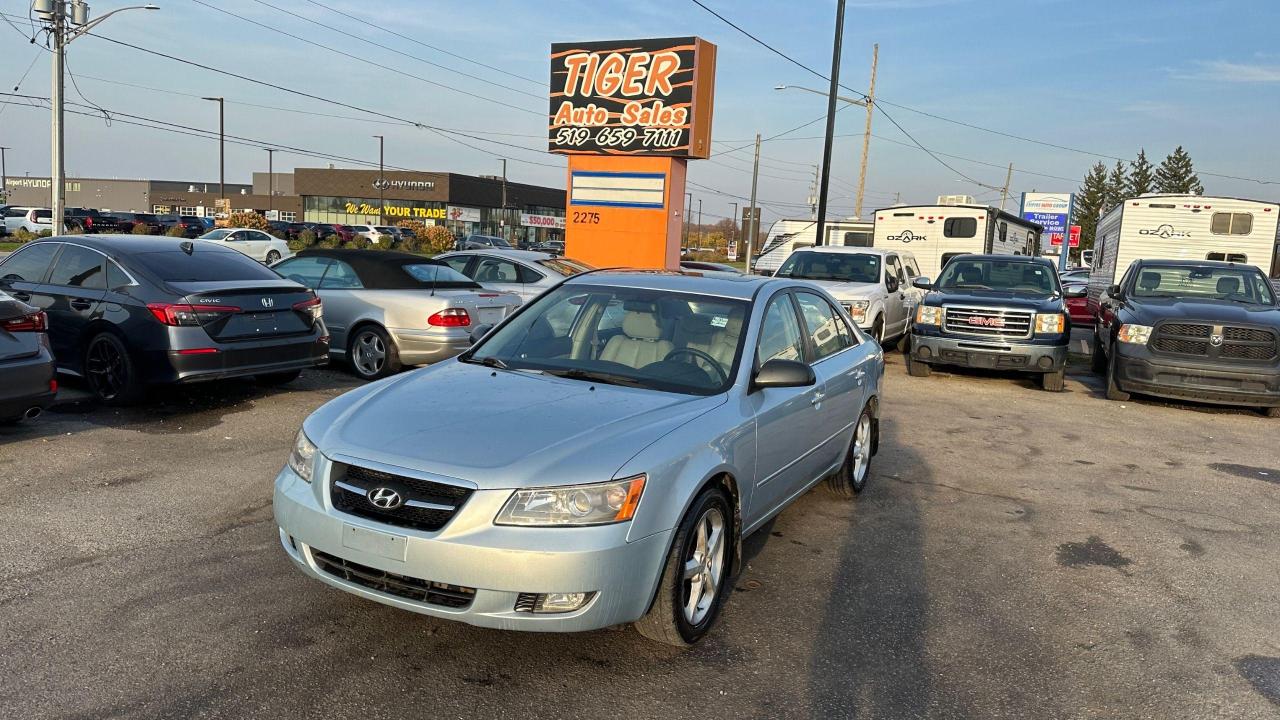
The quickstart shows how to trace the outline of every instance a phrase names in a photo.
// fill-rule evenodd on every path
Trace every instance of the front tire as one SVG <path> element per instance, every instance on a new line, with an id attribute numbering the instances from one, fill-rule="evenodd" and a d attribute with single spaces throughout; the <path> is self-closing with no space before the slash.
<path id="1" fill-rule="evenodd" d="M 1092 345 L 1091 367 L 1093 371 L 1100 375 L 1105 374 L 1107 367 L 1107 361 L 1105 353 L 1102 348 L 1100 336 L 1095 327 Z"/>
<path id="2" fill-rule="evenodd" d="M 873 324 L 872 335 L 876 342 L 883 348 L 884 346 L 884 321 L 882 315 L 881 317 L 877 317 Z"/>
<path id="3" fill-rule="evenodd" d="M 848 498 L 863 491 L 867 482 L 874 446 L 874 423 L 870 407 L 865 407 L 856 424 L 850 447 L 839 470 L 827 479 L 828 489 L 838 496 Z"/>
<path id="4" fill-rule="evenodd" d="M 375 325 L 367 325 L 360 328 L 352 335 L 348 348 L 348 359 L 354 373 L 363 380 L 375 380 L 398 372 L 401 368 L 397 348 L 383 329 Z"/>
<path id="5" fill-rule="evenodd" d="M 1042 373 L 1040 379 L 1040 383 L 1043 390 L 1051 392 L 1060 392 L 1064 389 L 1065 383 L 1065 369 L 1054 372 L 1046 373 Z"/>
<path id="6" fill-rule="evenodd" d="M 1116 401 L 1127 401 L 1131 398 L 1130 393 L 1122 391 L 1118 385 L 1115 378 L 1117 361 L 1117 357 L 1112 357 L 1107 366 L 1105 375 L 1106 385 L 1106 399 Z"/>
<path id="7" fill-rule="evenodd" d="M 86 346 L 84 357 L 84 376 L 90 388 L 100 403 L 112 406 L 125 406 L 137 403 L 143 396 L 145 388 L 125 343 L 112 332 L 103 332 L 90 339 Z"/>
<path id="8" fill-rule="evenodd" d="M 1269 418 L 1280 418 L 1280 407 L 1271 406 L 1273 407 L 1269 407 L 1261 408 L 1263 415 Z"/>
<path id="9" fill-rule="evenodd" d="M 911 377 L 929 377 L 931 373 L 931 367 L 926 363 L 916 359 L 912 354 L 908 353 L 905 357 L 908 372 Z"/>
<path id="10" fill-rule="evenodd" d="M 729 572 L 734 533 L 731 520 L 734 516 L 724 491 L 712 486 L 699 495 L 681 521 L 670 549 L 654 600 L 649 610 L 635 625 L 638 632 L 648 639 L 680 647 L 692 645 L 702 638 L 714 624 L 730 588 Z"/>

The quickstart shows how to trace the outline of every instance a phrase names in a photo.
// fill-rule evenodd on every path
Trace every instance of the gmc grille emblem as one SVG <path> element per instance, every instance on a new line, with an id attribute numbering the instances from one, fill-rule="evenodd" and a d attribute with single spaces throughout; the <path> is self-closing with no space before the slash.
<path id="1" fill-rule="evenodd" d="M 999 317 L 971 317 L 967 319 L 968 324 L 978 326 L 983 326 L 999 328 L 1004 327 L 1006 323 L 1004 319 Z"/>

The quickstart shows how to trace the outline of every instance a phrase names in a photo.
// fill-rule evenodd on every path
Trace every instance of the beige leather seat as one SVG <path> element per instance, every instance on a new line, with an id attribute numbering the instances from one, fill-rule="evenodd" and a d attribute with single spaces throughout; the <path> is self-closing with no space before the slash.
<path id="1" fill-rule="evenodd" d="M 619 363 L 638 369 L 655 362 L 662 361 L 673 348 L 672 342 L 661 339 L 662 332 L 656 313 L 652 311 L 630 310 L 623 316 L 622 327 L 623 334 L 610 338 L 600 355 L 601 360 Z"/>
<path id="2" fill-rule="evenodd" d="M 677 336 L 677 347 L 698 350 L 706 353 L 715 359 L 726 373 L 730 371 L 743 325 L 743 313 L 735 309 L 728 317 L 725 326 L 719 328 L 709 324 L 705 316 L 691 316 L 682 323 Z"/>

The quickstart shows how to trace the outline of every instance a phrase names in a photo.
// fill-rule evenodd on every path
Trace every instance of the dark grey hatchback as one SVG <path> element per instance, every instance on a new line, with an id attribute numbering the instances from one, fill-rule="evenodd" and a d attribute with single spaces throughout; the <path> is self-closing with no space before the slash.
<path id="1" fill-rule="evenodd" d="M 109 404 L 127 404 L 139 400 L 149 385 L 193 382 L 250 375 L 267 384 L 294 380 L 303 369 L 327 363 L 330 339 L 322 319 L 322 302 L 313 292 L 277 274 L 235 250 L 206 242 L 142 236 L 52 237 L 29 243 L 0 263 L 0 290 L 48 314 L 49 336 L 59 371 L 83 377 L 98 399 Z"/>
<path id="2" fill-rule="evenodd" d="M 46 333 L 47 319 L 46 314 L 0 291 L 0 425 L 23 419 L 33 419 L 52 403 L 57 389 L 54 363 Z"/>

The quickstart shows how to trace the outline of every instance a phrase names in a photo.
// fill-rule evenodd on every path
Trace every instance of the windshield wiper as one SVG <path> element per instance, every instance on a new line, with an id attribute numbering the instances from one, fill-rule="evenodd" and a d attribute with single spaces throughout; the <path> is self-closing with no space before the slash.
<path id="1" fill-rule="evenodd" d="M 645 383 L 637 379 L 622 375 L 573 368 L 571 369 L 546 369 L 545 373 L 560 377 L 597 382 L 605 384 L 633 387 L 648 387 Z"/>
<path id="2" fill-rule="evenodd" d="M 460 362 L 472 364 L 479 364 L 488 367 L 500 369 L 510 369 L 506 362 L 495 356 L 487 356 L 478 360 L 471 355 L 467 355 L 458 357 Z"/>

